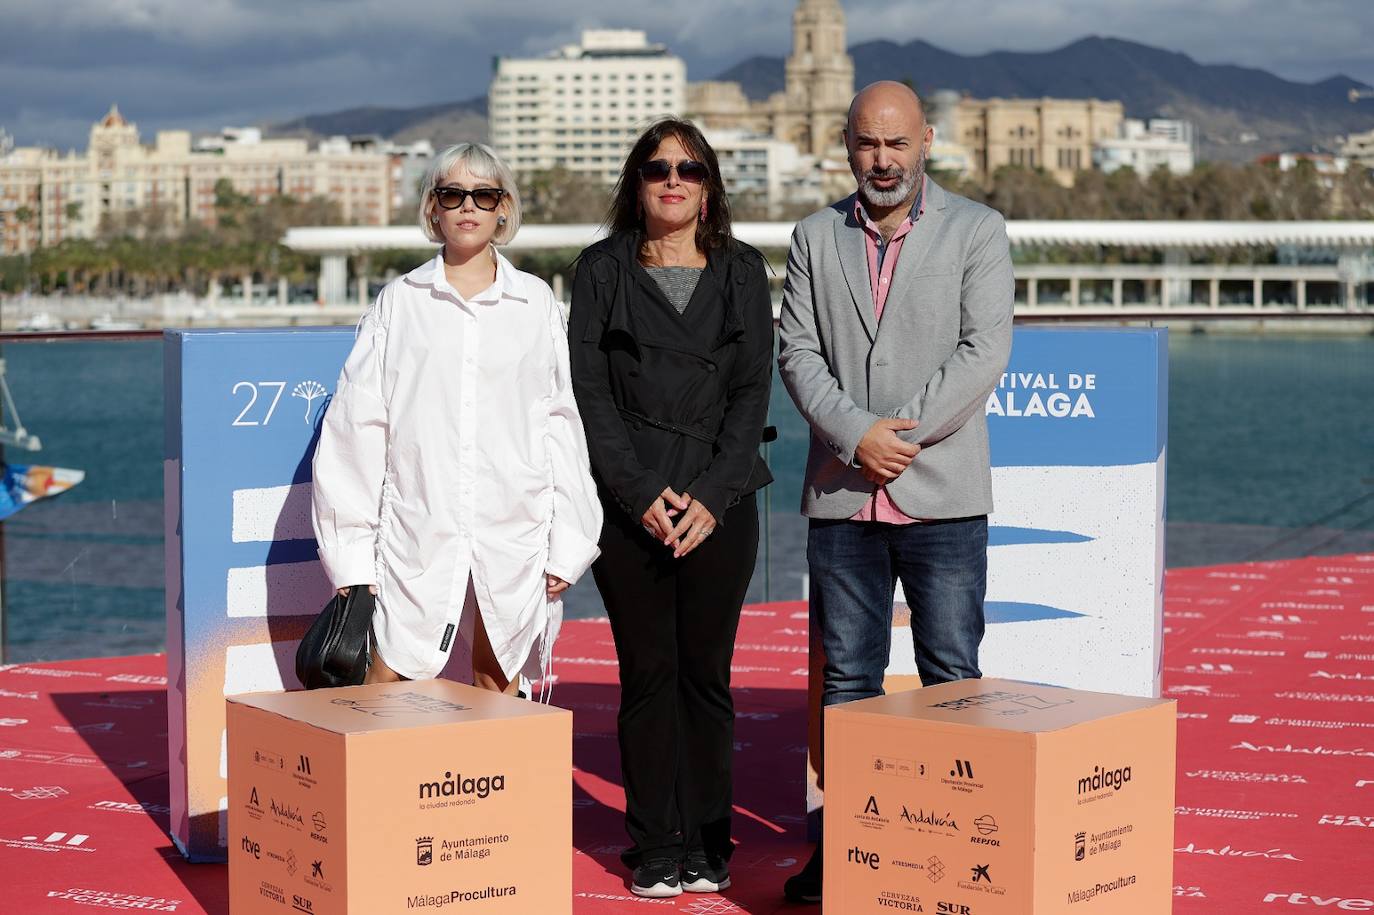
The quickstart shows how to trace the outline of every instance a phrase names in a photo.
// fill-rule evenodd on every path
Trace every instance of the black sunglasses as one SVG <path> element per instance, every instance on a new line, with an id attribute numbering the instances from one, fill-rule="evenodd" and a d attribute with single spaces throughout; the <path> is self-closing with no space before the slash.
<path id="1" fill-rule="evenodd" d="M 439 206 L 449 211 L 461 207 L 469 195 L 476 206 L 483 211 L 495 211 L 506 193 L 505 189 L 485 187 L 469 190 L 457 187 L 443 186 L 434 189 L 434 196 Z"/>
<path id="2" fill-rule="evenodd" d="M 673 164 L 661 158 L 645 162 L 639 168 L 640 177 L 645 181 L 652 183 L 665 182 L 675 167 L 680 181 L 695 184 L 703 183 L 709 175 L 709 169 L 704 163 L 689 159 Z"/>

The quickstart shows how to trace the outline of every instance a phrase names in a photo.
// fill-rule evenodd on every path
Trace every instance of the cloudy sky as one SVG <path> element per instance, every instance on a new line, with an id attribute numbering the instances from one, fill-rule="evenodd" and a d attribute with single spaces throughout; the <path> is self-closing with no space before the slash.
<path id="1" fill-rule="evenodd" d="M 115 101 L 149 141 L 157 128 L 218 129 L 364 105 L 409 106 L 468 98 L 486 92 L 493 55 L 534 55 L 575 39 L 584 27 L 639 27 L 686 59 L 690 79 L 706 79 L 749 55 L 786 53 L 790 45 L 790 15 L 796 0 L 711 0 L 628 4 L 621 0 L 141 0 L 0 0 L 0 125 L 22 143 L 84 148 L 89 125 Z M 851 43 L 882 37 L 904 42 L 917 37 L 958 53 L 1049 50 L 1086 35 L 1117 36 L 1188 54 L 1203 62 L 1261 67 L 1294 80 L 1315 81 L 1340 72 L 1374 85 L 1374 0 L 884 0 L 844 0 Z"/>

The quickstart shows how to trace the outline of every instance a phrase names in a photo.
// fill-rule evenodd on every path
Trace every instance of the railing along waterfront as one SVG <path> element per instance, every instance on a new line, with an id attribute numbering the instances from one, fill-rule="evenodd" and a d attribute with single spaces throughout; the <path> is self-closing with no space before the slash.
<path id="1" fill-rule="evenodd" d="M 1327 322 L 1319 336 L 1284 330 L 1305 324 L 1278 317 L 1264 334 L 1250 333 L 1255 315 L 1200 309 L 1166 315 L 1180 329 L 1207 332 L 1171 334 L 1168 564 L 1176 566 L 1374 550 L 1374 424 L 1368 423 L 1367 391 L 1374 390 L 1374 337 L 1358 314 Z M 64 494 L 33 503 L 0 524 L 0 649 L 13 661 L 160 651 L 165 637 L 162 336 L 160 330 L 0 334 L 10 389 L 28 430 L 43 441 L 42 451 L 6 453 L 10 462 L 52 465 L 85 471 L 85 480 Z M 766 448 L 776 479 L 762 500 L 765 528 L 749 602 L 803 598 L 806 524 L 797 511 L 809 433 L 776 378 L 769 416 L 780 437 Z M 590 576 L 568 596 L 569 615 L 593 615 L 602 611 Z M 1047 320 L 1080 324 L 1102 323 L 1088 315 L 1067 311 L 1060 316 L 1018 316 L 1022 323 Z M 1119 320 L 1148 321 L 1148 317 L 1117 313 Z"/>

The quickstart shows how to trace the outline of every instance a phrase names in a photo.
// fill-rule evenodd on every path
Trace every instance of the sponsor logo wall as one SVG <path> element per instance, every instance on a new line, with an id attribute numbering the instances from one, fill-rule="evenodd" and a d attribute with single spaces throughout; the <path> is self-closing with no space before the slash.
<path id="1" fill-rule="evenodd" d="M 1164 481 L 1167 428 L 1167 335 L 1162 330 L 1077 330 L 1017 328 L 1009 368 L 987 402 L 996 509 L 989 522 L 988 628 L 979 659 L 985 675 L 1148 697 L 1160 695 Z M 900 588 L 888 677 L 916 676 L 909 617 Z"/>
<path id="2" fill-rule="evenodd" d="M 321 420 L 354 337 L 350 328 L 281 331 L 168 331 L 165 340 L 166 441 L 165 480 L 167 600 L 168 754 L 172 783 L 172 837 L 191 860 L 223 860 L 228 842 L 224 721 L 224 697 L 247 692 L 300 687 L 294 676 L 294 654 L 300 638 L 332 593 L 318 562 L 310 519 L 312 458 Z M 461 681 L 471 662 L 460 644 L 443 675 Z"/>

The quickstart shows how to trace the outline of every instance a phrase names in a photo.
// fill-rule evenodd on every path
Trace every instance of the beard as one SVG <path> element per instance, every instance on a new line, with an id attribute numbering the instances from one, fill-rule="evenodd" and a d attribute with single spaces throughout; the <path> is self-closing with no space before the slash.
<path id="1" fill-rule="evenodd" d="M 918 153 L 917 160 L 910 169 L 891 167 L 885 170 L 871 169 L 864 172 L 859 180 L 859 188 L 864 198 L 870 205 L 882 208 L 895 207 L 909 200 L 924 177 L 926 162 L 925 151 L 923 147 Z M 877 186 L 874 182 L 879 179 L 895 178 L 899 180 L 892 187 L 884 189 Z"/>

